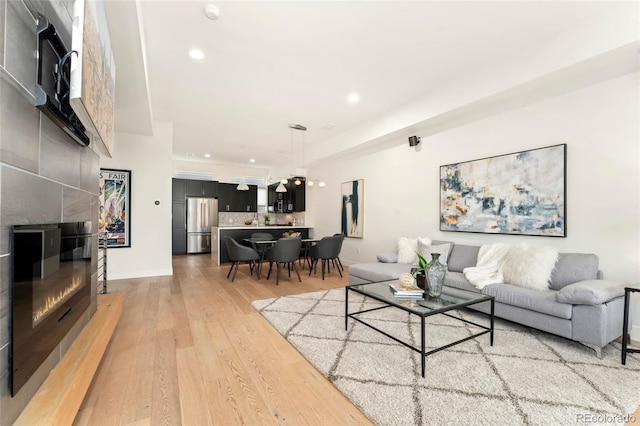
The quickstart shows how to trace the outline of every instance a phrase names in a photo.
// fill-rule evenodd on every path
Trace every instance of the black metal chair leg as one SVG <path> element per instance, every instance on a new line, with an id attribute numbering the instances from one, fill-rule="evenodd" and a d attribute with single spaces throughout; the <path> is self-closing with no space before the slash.
<path id="1" fill-rule="evenodd" d="M 237 273 L 240 262 L 236 262 L 234 271 L 232 276 L 231 281 L 232 282 L 234 281 Z"/>
<path id="2" fill-rule="evenodd" d="M 269 265 L 269 269 L 267 277 L 267 281 L 270 277 L 270 276 L 272 269 L 273 262 L 270 262 Z"/>
<path id="3" fill-rule="evenodd" d="M 300 275 L 299 270 L 295 262 L 294 261 L 293 266 L 295 271 L 298 277 L 299 281 L 300 282 L 301 282 L 301 278 Z"/>
<path id="4" fill-rule="evenodd" d="M 234 261 L 233 261 L 229 270 L 228 275 L 227 273 L 227 277 L 228 279 L 230 275 L 236 262 Z"/>
<path id="5" fill-rule="evenodd" d="M 282 265 L 280 263 L 276 262 L 277 271 L 276 274 L 276 285 L 280 284 L 279 283 L 279 280 L 281 272 Z"/>

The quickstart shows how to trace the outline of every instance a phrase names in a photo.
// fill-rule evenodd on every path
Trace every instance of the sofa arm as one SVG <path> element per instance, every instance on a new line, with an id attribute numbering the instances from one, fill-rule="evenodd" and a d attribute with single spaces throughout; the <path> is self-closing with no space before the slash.
<path id="1" fill-rule="evenodd" d="M 377 258 L 378 262 L 385 263 L 397 263 L 398 259 L 398 252 L 396 251 L 390 251 L 388 252 L 378 253 Z"/>
<path id="2" fill-rule="evenodd" d="M 623 281 L 601 280 L 583 280 L 566 286 L 556 292 L 556 301 L 560 303 L 579 305 L 598 305 L 619 297 L 624 296 L 624 289 L 627 284 Z"/>

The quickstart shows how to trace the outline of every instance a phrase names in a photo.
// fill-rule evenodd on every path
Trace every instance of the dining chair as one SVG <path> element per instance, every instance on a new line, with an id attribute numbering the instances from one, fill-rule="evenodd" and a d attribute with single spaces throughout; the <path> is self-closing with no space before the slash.
<path id="1" fill-rule="evenodd" d="M 281 238 L 267 251 L 265 258 L 269 263 L 269 269 L 267 279 L 269 279 L 272 269 L 273 263 L 276 263 L 277 270 L 276 274 L 276 283 L 278 285 L 282 267 L 285 263 L 288 267 L 289 277 L 291 276 L 291 267 L 293 267 L 301 283 L 301 279 L 298 268 L 295 261 L 298 260 L 301 246 L 302 243 L 300 238 Z"/>
<path id="2" fill-rule="evenodd" d="M 309 252 L 309 256 L 311 259 L 311 265 L 309 273 L 310 276 L 312 271 L 316 272 L 318 260 L 322 260 L 321 264 L 322 266 L 322 278 L 324 281 L 325 271 L 325 267 L 330 274 L 330 261 L 333 261 L 338 258 L 342 243 L 343 235 L 339 236 L 328 236 L 324 237 L 315 245 L 310 248 Z M 341 277 L 343 276 L 340 267 L 336 267 Z"/>
<path id="3" fill-rule="evenodd" d="M 224 240 L 228 256 L 232 263 L 227 276 L 228 279 L 233 269 L 233 274 L 231 278 L 231 282 L 234 281 L 240 262 L 248 262 L 250 267 L 250 273 L 252 276 L 253 271 L 261 257 L 253 248 L 241 245 L 234 239 L 225 235 Z M 258 268 L 257 273 L 258 279 L 260 279 L 260 272 Z"/>
<path id="4" fill-rule="evenodd" d="M 338 253 L 342 252 L 341 251 L 343 240 L 344 242 L 345 235 L 341 233 L 337 233 L 332 236 L 337 237 L 341 237 L 340 248 L 338 249 Z M 344 271 L 344 269 L 340 259 L 338 255 L 335 260 L 334 263 L 336 260 L 338 264 L 342 271 Z"/>
<path id="5" fill-rule="evenodd" d="M 266 253 L 270 247 L 268 244 L 257 244 L 251 241 L 251 245 L 256 251 L 260 256 L 260 260 L 259 271 L 261 271 L 262 265 L 262 260 L 264 260 Z M 275 239 L 271 233 L 261 232 L 256 232 L 251 234 L 251 239 L 255 241 L 272 241 Z"/>

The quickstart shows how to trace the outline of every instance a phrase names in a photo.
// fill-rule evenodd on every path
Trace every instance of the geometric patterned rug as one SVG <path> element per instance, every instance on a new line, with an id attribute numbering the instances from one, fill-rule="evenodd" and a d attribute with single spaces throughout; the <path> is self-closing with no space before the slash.
<path id="1" fill-rule="evenodd" d="M 623 424 L 630 419 L 640 403 L 640 356 L 629 353 L 625 367 L 620 363 L 620 345 L 615 343 L 604 348 L 604 359 L 597 358 L 594 351 L 578 343 L 496 318 L 494 346 L 490 346 L 488 334 L 427 356 L 425 378 L 420 375 L 420 354 L 351 319 L 347 330 L 344 329 L 344 289 L 329 290 L 257 301 L 251 303 L 289 342 L 376 425 L 424 425 L 439 424 L 508 425 Z M 405 341 L 419 346 L 420 326 L 418 318 L 398 309 L 390 308 L 363 314 L 368 322 Z M 474 333 L 477 327 L 439 314 L 427 318 L 426 335 L 427 349 L 437 347 Z M 376 306 L 378 302 L 350 292 L 349 312 Z M 489 323 L 486 315 L 463 309 L 455 314 L 485 325 Z"/>

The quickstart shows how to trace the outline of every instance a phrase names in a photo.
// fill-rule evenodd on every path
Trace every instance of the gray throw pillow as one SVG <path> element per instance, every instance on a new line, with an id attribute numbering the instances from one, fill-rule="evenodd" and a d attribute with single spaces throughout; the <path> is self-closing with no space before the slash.
<path id="1" fill-rule="evenodd" d="M 377 260 L 382 263 L 397 263 L 398 259 L 398 254 L 395 250 L 390 252 L 384 252 L 377 255 Z"/>
<path id="2" fill-rule="evenodd" d="M 600 280 L 585 280 L 565 286 L 556 293 L 556 301 L 560 303 L 584 305 L 596 305 L 601 304 L 613 299 L 624 295 L 624 289 L 627 284 L 622 281 Z"/>

